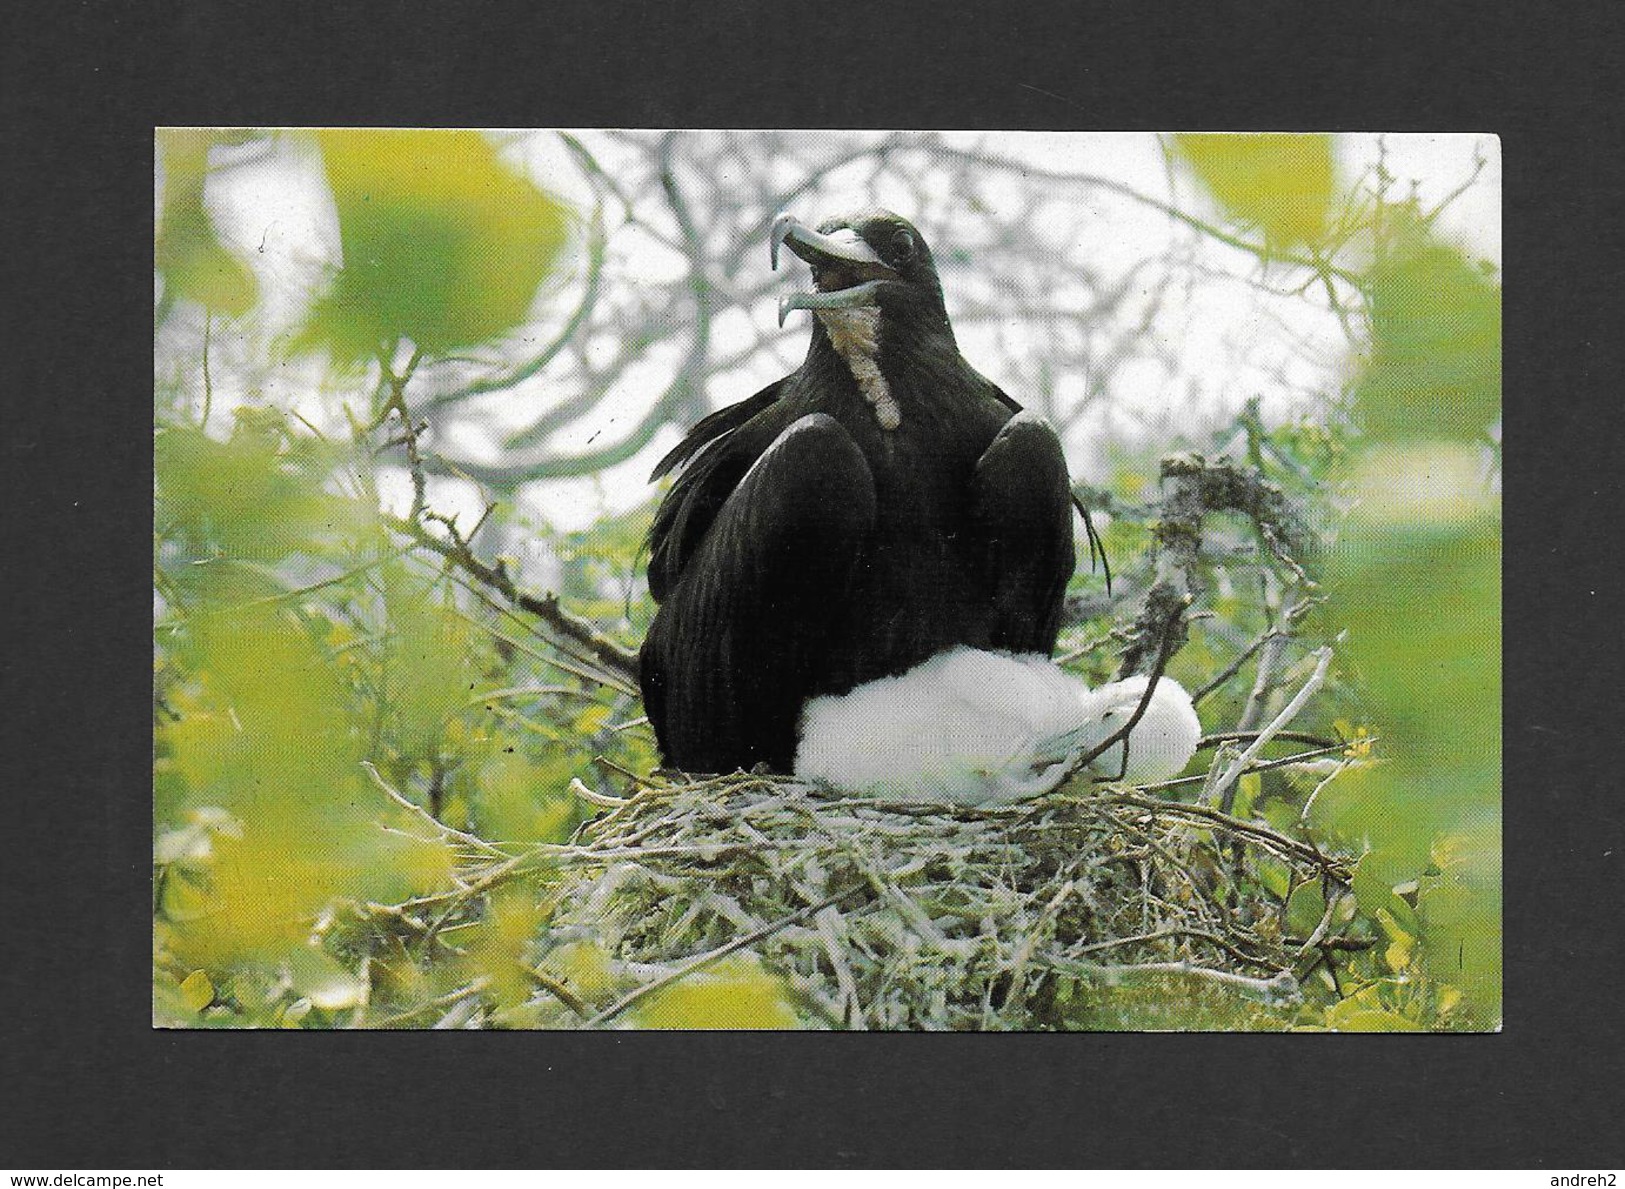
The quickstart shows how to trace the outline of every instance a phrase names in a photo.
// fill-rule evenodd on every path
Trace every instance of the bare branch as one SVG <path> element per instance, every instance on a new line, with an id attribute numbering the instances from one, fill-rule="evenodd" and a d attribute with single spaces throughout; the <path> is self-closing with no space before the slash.
<path id="1" fill-rule="evenodd" d="M 514 606 L 538 618 L 563 637 L 585 649 L 597 663 L 635 689 L 638 675 L 637 655 L 602 633 L 586 621 L 564 610 L 556 593 L 534 595 L 521 592 L 501 564 L 489 565 L 474 555 L 467 542 L 447 519 L 434 517 L 447 530 L 449 539 L 443 540 L 430 533 L 422 524 L 396 518 L 387 518 L 390 527 L 409 536 L 418 544 L 440 556 L 483 584 L 498 592 Z"/>

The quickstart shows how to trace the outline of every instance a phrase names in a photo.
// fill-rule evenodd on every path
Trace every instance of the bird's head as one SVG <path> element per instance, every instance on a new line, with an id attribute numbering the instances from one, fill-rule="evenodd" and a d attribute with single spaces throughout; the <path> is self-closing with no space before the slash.
<path id="1" fill-rule="evenodd" d="M 781 244 L 811 266 L 815 291 L 785 295 L 779 302 L 780 325 L 791 311 L 803 308 L 825 316 L 832 311 L 877 310 L 889 321 L 907 321 L 918 328 L 950 334 L 941 287 L 929 247 L 916 228 L 902 217 L 884 210 L 873 210 L 824 220 L 814 231 L 789 214 L 778 215 L 771 228 L 770 251 L 773 268 L 777 268 Z"/>

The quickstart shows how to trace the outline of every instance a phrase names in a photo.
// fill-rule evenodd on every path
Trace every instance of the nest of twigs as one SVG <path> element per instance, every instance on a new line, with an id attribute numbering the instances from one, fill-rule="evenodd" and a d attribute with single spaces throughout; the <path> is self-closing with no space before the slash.
<path id="1" fill-rule="evenodd" d="M 543 979 L 534 1005 L 543 1026 L 633 1026 L 641 1008 L 673 985 L 752 957 L 781 980 L 807 1027 L 910 1029 L 1029 1029 L 1090 1026 L 1077 1010 L 1092 997 L 1149 983 L 1232 997 L 1270 1013 L 1291 1009 L 1313 940 L 1284 937 L 1279 902 L 1252 891 L 1248 874 L 1259 859 L 1290 869 L 1293 882 L 1336 876 L 1335 862 L 1305 843 L 1202 805 L 1180 803 L 1122 786 L 1075 784 L 1035 802 L 989 810 L 880 804 L 781 779 L 741 774 L 640 789 L 623 802 L 590 794 L 606 811 L 582 827 L 571 846 L 550 848 L 556 880 L 549 922 L 539 940 L 541 971 L 551 954 L 587 942 L 608 958 L 608 976 L 595 995 Z"/>

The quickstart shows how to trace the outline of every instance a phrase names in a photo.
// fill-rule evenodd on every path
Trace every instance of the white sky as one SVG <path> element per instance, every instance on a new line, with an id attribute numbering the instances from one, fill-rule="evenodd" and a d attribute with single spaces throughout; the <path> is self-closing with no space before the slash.
<path id="1" fill-rule="evenodd" d="M 1256 306 L 1217 300 L 1192 303 L 1157 329 L 1179 361 L 1175 375 L 1153 360 L 1134 364 L 1115 377 L 1112 408 L 1173 430 L 1188 413 L 1169 394 L 1181 384 L 1192 401 L 1216 408 L 1239 402 L 1243 393 L 1280 389 L 1283 376 L 1302 389 L 1316 385 L 1316 370 L 1334 366 L 1347 345 L 1323 310 L 1284 307 L 1285 327 L 1260 325 Z M 297 324 L 339 255 L 337 225 L 313 149 L 298 138 L 286 138 L 278 154 L 215 175 L 209 200 L 221 237 L 249 261 L 261 282 L 261 339 L 246 346 L 249 355 L 265 352 L 275 337 Z M 1481 178 L 1442 215 L 1438 229 L 1472 254 L 1501 264 L 1500 141 L 1490 134 L 1388 134 L 1383 137 L 1389 171 L 1415 188 L 1425 207 L 1437 203 L 1471 175 L 1475 152 L 1488 160 Z M 1217 223 L 1223 217 L 1189 178 L 1170 173 L 1159 138 L 1148 134 L 1023 132 L 996 135 L 993 148 L 1041 168 L 1102 174 Z M 625 510 L 650 496 L 647 477 L 654 460 L 675 442 L 678 430 L 668 428 L 635 457 L 592 478 L 539 483 L 528 492 L 533 511 L 560 529 L 578 530 L 606 512 Z M 627 373 L 599 408 L 552 439 L 558 449 L 576 450 L 620 436 L 665 384 L 659 356 Z M 1112 203 L 1108 237 L 1094 236 L 1086 246 L 1090 261 L 1109 272 L 1152 255 L 1170 234 L 1168 218 L 1152 207 Z M 319 364 L 294 362 L 257 376 L 257 399 L 297 410 L 319 425 L 342 426 Z M 502 132 L 506 155 L 548 188 L 583 205 L 591 195 L 555 136 Z M 965 357 L 1003 384 L 994 362 L 1013 347 L 1018 355 L 1025 328 L 1018 324 L 959 328 Z M 787 359 L 767 352 L 719 382 L 709 395 L 715 405 L 742 399 L 787 370 Z M 712 329 L 718 354 L 750 342 L 756 328 L 776 320 L 771 296 L 748 308 L 723 312 Z M 800 212 L 806 218 L 877 203 L 909 214 L 910 195 L 841 185 L 838 174 L 824 210 Z M 1378 155 L 1376 135 L 1343 134 L 1334 142 L 1341 181 L 1356 178 Z M 666 277 L 683 262 L 652 241 L 633 251 L 626 264 L 632 279 Z M 478 494 L 464 482 L 435 482 L 430 499 L 440 510 L 478 515 Z M 505 397 L 508 418 L 520 425 L 534 417 L 545 387 L 530 395 L 519 389 Z M 579 132 L 612 171 L 618 147 L 590 131 Z M 1065 211 L 1055 207 L 1041 230 L 1062 237 L 1070 233 Z M 228 418 L 234 395 L 216 377 L 216 417 Z M 386 498 L 409 502 L 410 487 L 400 475 L 386 485 Z M 1089 465 L 1088 442 L 1068 442 L 1074 469 Z M 988 133 L 947 134 L 950 144 L 986 142 Z M 1294 336 L 1324 350 L 1287 349 Z M 854 134 L 806 132 L 809 139 Z M 458 440 L 458 446 L 479 451 L 479 442 Z M 1092 426 L 1100 434 L 1119 426 Z"/>

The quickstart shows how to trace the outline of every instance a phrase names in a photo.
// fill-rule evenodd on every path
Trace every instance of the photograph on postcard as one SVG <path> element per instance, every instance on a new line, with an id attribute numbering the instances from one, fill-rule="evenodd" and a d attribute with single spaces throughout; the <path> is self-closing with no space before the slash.
<path id="1" fill-rule="evenodd" d="M 154 1025 L 161 1028 L 1495 1031 L 1501 1027 L 1501 161 L 1493 134 L 160 128 L 154 155 Z"/>

